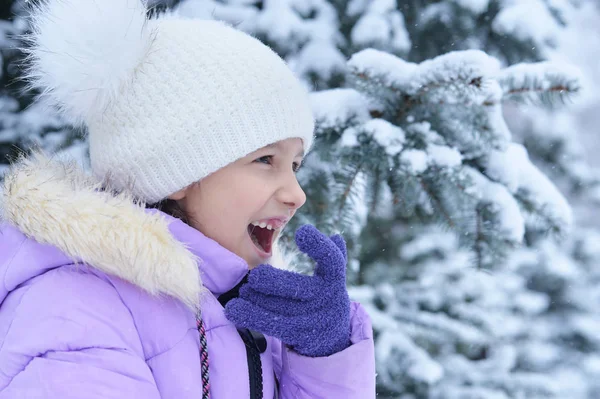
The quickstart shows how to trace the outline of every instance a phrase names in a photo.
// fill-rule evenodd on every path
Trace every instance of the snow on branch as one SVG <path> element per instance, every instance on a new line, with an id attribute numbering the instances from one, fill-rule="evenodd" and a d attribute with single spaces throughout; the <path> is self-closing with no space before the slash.
<path id="1" fill-rule="evenodd" d="M 559 233 L 565 233 L 569 231 L 573 221 L 572 211 L 567 201 L 552 182 L 530 161 L 526 150 L 522 145 L 512 142 L 506 151 L 491 151 L 483 162 L 486 175 L 492 179 L 501 183 L 516 197 L 528 211 L 542 218 L 546 226 L 545 230 L 553 230 Z"/>
<path id="2" fill-rule="evenodd" d="M 377 107 L 373 100 L 353 89 L 333 89 L 310 94 L 312 110 L 317 126 L 317 132 L 329 129 L 342 129 L 345 127 L 370 120 L 370 113 L 375 111 Z"/>
<path id="3" fill-rule="evenodd" d="M 313 109 L 317 122 L 316 134 L 319 141 L 335 143 L 336 151 L 321 155 L 343 166 L 334 174 L 336 183 L 328 193 L 338 216 L 336 220 L 352 225 L 353 213 L 360 209 L 360 220 L 364 220 L 365 207 L 355 206 L 362 201 L 367 204 L 366 209 L 373 211 L 385 200 L 403 218 L 417 218 L 448 227 L 457 233 L 462 246 L 471 248 L 478 267 L 488 269 L 503 264 L 505 254 L 523 242 L 526 229 L 564 233 L 572 223 L 571 211 L 565 199 L 548 178 L 532 165 L 525 150 L 512 144 L 512 136 L 503 115 L 503 100 L 534 95 L 540 98 L 576 93 L 579 89 L 577 73 L 563 65 L 546 64 L 523 65 L 502 69 L 499 60 L 479 50 L 456 51 L 416 64 L 379 50 L 367 49 L 354 54 L 347 63 L 351 88 L 328 90 L 312 94 Z"/>
<path id="4" fill-rule="evenodd" d="M 348 62 L 348 66 L 353 74 L 362 79 L 390 87 L 401 92 L 409 84 L 410 80 L 418 65 L 413 63 L 407 62 L 391 54 L 381 51 L 373 49 L 366 49 L 353 55 Z"/>
<path id="5" fill-rule="evenodd" d="M 546 62 L 539 63 L 523 63 L 511 66 L 501 71 L 498 78 L 504 94 L 504 99 L 519 102 L 532 103 L 539 104 L 550 107 L 554 107 L 557 103 L 561 104 L 575 95 L 581 90 L 580 78 L 580 72 L 575 68 L 570 65 Z"/>
<path id="6" fill-rule="evenodd" d="M 451 52 L 423 62 L 418 67 L 406 86 L 406 91 L 409 95 L 419 98 L 423 98 L 427 103 L 448 104 L 481 104 L 497 99 L 500 92 L 494 79 L 494 75 L 500 68 L 499 61 L 483 52 L 478 50 L 469 50 L 457 52 Z"/>
<path id="7" fill-rule="evenodd" d="M 495 74 L 501 69 L 499 61 L 483 52 L 476 50 L 453 52 L 445 54 L 419 64 L 410 63 L 390 54 L 372 49 L 367 49 L 353 55 L 348 62 L 349 69 L 357 81 L 365 81 L 365 84 L 388 87 L 399 96 L 408 96 L 414 104 L 479 104 L 500 100 L 501 92 L 494 78 Z"/>
<path id="8" fill-rule="evenodd" d="M 350 37 L 354 45 L 361 48 L 369 47 L 373 47 L 394 52 L 404 53 L 409 51 L 411 46 L 410 38 L 405 26 L 404 16 L 400 11 L 396 9 L 396 4 L 387 0 L 377 0 L 371 1 L 366 11 L 357 21 L 351 31 Z"/>

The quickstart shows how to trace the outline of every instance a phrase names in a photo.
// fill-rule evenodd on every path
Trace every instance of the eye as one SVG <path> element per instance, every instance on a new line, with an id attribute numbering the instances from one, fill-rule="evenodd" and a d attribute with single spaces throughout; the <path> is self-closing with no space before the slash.
<path id="1" fill-rule="evenodd" d="M 302 162 L 298 163 L 299 162 L 294 162 L 293 165 L 293 170 L 296 174 L 299 171 L 302 166 Z"/>
<path id="2" fill-rule="evenodd" d="M 272 155 L 267 155 L 269 156 L 264 156 L 259 158 L 254 161 L 257 162 L 257 161 L 263 163 L 271 164 L 271 161 L 273 157 Z M 267 160 L 267 162 L 263 162 L 263 160 Z"/>
<path id="3" fill-rule="evenodd" d="M 270 165 L 272 164 L 273 155 L 266 155 L 268 156 L 263 156 L 259 158 L 257 158 L 254 162 L 264 163 Z M 297 173 L 301 167 L 302 166 L 302 162 L 298 163 L 299 162 L 294 162 L 292 168 L 295 174 L 296 173 Z"/>

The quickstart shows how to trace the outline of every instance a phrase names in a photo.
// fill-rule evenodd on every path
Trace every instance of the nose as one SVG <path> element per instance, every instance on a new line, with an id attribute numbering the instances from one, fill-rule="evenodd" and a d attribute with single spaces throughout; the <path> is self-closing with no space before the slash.
<path id="1" fill-rule="evenodd" d="M 277 199 L 288 207 L 292 208 L 292 212 L 296 210 L 303 206 L 306 201 L 306 195 L 299 183 L 294 173 L 287 175 L 286 174 L 284 183 L 277 192 Z"/>

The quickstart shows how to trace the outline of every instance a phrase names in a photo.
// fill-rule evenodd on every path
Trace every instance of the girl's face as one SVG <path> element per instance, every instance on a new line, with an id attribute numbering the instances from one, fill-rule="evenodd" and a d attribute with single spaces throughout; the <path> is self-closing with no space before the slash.
<path id="1" fill-rule="evenodd" d="M 246 260 L 250 269 L 267 262 L 270 256 L 269 245 L 264 242 L 270 238 L 272 243 L 286 223 L 305 202 L 306 196 L 299 184 L 295 174 L 303 159 L 303 147 L 301 138 L 290 138 L 262 148 L 220 169 L 198 182 L 168 197 L 176 200 L 187 216 L 192 226 L 227 249 Z M 284 224 L 278 227 L 275 221 L 270 221 L 276 231 L 272 234 L 265 229 L 252 226 L 252 222 L 265 221 L 276 218 L 282 219 Z M 259 245 L 255 245 L 251 236 L 258 237 Z"/>

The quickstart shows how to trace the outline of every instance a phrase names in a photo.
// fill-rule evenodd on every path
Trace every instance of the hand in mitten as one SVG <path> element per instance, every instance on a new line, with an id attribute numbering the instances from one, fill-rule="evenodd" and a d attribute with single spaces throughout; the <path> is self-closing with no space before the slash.
<path id="1" fill-rule="evenodd" d="M 277 338 L 300 354 L 313 357 L 327 356 L 345 349 L 350 345 L 350 302 L 346 287 L 346 245 L 340 234 L 328 237 L 311 225 L 304 225 L 296 231 L 295 238 L 298 248 L 312 258 L 316 263 L 314 275 L 308 276 L 293 272 L 279 269 L 267 264 L 263 264 L 250 271 L 247 283 L 242 286 L 239 292 L 239 297 L 228 302 L 225 308 L 226 317 L 239 327 L 249 328 Z"/>

